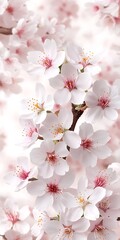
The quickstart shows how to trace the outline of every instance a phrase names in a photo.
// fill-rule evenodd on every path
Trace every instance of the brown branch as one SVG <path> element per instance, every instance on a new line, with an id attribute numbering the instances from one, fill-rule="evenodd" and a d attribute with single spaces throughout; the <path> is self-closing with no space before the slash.
<path id="1" fill-rule="evenodd" d="M 81 105 L 80 110 L 79 109 L 78 111 L 76 106 L 72 104 L 72 108 L 73 118 L 73 122 L 69 130 L 72 131 L 74 131 L 76 124 L 78 120 L 83 113 L 84 111 L 87 107 L 85 103 L 85 102 Z"/>
<path id="2" fill-rule="evenodd" d="M 8 28 L 2 27 L 0 25 L 0 34 L 7 35 L 12 35 L 12 28 Z"/>

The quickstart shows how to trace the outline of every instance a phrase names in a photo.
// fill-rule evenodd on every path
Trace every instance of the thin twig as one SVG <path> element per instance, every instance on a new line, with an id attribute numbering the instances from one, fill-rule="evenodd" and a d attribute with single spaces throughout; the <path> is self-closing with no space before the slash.
<path id="1" fill-rule="evenodd" d="M 0 34 L 7 35 L 12 35 L 12 28 L 8 28 L 2 27 L 0 25 Z"/>

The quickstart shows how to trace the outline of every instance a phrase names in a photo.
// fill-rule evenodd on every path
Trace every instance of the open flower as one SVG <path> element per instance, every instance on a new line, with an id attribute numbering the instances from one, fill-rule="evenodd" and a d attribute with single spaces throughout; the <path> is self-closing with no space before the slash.
<path id="1" fill-rule="evenodd" d="M 59 67 L 64 61 L 65 55 L 64 51 L 57 51 L 57 47 L 56 42 L 52 39 L 53 40 L 46 39 L 44 43 L 43 44 L 43 51 L 37 51 L 29 52 L 28 55 L 28 61 L 32 63 L 35 67 L 33 71 L 35 71 L 39 73 L 43 73 L 47 79 L 50 79 L 52 77 L 54 77 L 59 74 Z"/>
<path id="2" fill-rule="evenodd" d="M 72 173 L 70 172 L 69 172 L 65 174 L 67 175 L 61 176 L 63 177 L 55 175 L 51 178 L 47 179 L 38 178 L 40 179 L 33 182 L 31 182 L 27 187 L 28 191 L 30 194 L 38 196 L 36 200 L 36 208 L 43 211 L 47 209 L 49 207 L 53 207 L 57 211 L 65 210 L 65 205 L 67 204 L 68 207 L 71 207 L 71 200 L 73 197 L 74 196 L 70 193 L 69 192 L 68 188 L 71 186 L 74 180 L 74 177 Z"/>
<path id="3" fill-rule="evenodd" d="M 31 178 L 35 178 L 37 174 L 37 168 L 35 167 L 31 169 L 29 165 L 28 159 L 26 157 L 22 157 L 18 159 L 17 164 L 17 165 L 14 171 L 12 171 L 8 172 L 6 176 L 5 175 L 5 179 L 7 183 L 12 185 L 15 186 L 15 190 L 17 191 L 25 187 L 29 182 Z"/>
<path id="4" fill-rule="evenodd" d="M 14 203 L 12 199 L 7 199 L 4 204 L 3 208 L 0 209 L 0 235 L 4 235 L 7 231 L 13 228 L 14 231 L 17 231 L 21 233 L 22 234 L 27 234 L 30 228 L 29 224 L 26 221 L 25 223 L 25 219 L 29 216 L 30 212 L 30 211 L 28 207 L 29 206 L 25 206 L 20 209 L 19 208 L 15 202 Z"/>
<path id="5" fill-rule="evenodd" d="M 57 89 L 54 96 L 55 100 L 56 103 L 59 104 L 64 105 L 62 104 L 67 104 L 69 101 L 75 104 L 79 104 L 83 103 L 85 95 L 85 90 L 87 90 L 91 85 L 91 77 L 89 74 L 85 73 L 83 73 L 79 74 L 77 70 L 74 66 L 69 63 L 65 63 L 67 64 L 62 65 L 61 72 L 61 74 L 52 79 L 50 79 L 50 84 L 53 88 Z"/>
<path id="6" fill-rule="evenodd" d="M 70 150 L 73 159 L 76 160 L 80 160 L 86 167 L 90 166 L 94 167 L 97 163 L 97 158 L 104 159 L 111 155 L 111 151 L 107 145 L 106 147 L 106 143 L 110 140 L 110 138 L 108 134 L 105 130 L 99 130 L 95 132 L 94 131 L 92 125 L 88 123 L 82 123 L 79 130 L 79 134 L 81 139 L 79 143 L 79 148 L 75 149 L 71 149 L 71 152 Z"/>
<path id="7" fill-rule="evenodd" d="M 89 92 L 86 94 L 85 101 L 88 107 L 88 108 L 86 111 L 86 113 L 87 121 L 91 121 L 90 122 L 94 120 L 101 119 L 103 118 L 103 116 L 111 120 L 115 120 L 118 116 L 116 109 L 120 109 L 120 98 L 117 85 L 114 85 L 110 86 L 106 81 L 102 80 L 99 80 L 95 82 L 93 86 L 93 92 Z"/>
<path id="8" fill-rule="evenodd" d="M 63 142 L 59 142 L 55 144 L 54 145 L 53 141 L 42 142 L 40 147 L 38 148 L 34 148 L 31 152 L 31 161 L 37 165 L 38 165 L 40 170 L 39 173 L 43 178 L 47 178 L 52 177 L 55 172 L 58 175 L 65 175 L 65 174 L 69 169 L 69 167 L 66 160 L 62 158 L 64 158 L 68 156 L 69 152 L 67 149 L 66 144 Z"/>
<path id="9" fill-rule="evenodd" d="M 51 111 L 54 103 L 52 98 L 49 94 L 48 97 L 45 92 L 45 89 L 43 85 L 39 83 L 39 84 L 36 85 L 36 97 L 34 98 L 28 99 L 23 100 L 22 104 L 23 106 L 24 115 L 22 115 L 22 118 L 28 119 L 32 119 L 34 120 L 36 124 L 42 123 L 45 119 L 47 115 L 47 111 Z"/>

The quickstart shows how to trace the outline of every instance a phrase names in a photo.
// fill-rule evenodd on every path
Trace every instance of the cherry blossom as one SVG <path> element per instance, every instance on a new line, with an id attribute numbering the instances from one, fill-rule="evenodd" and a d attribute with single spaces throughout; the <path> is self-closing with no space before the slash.
<path id="1" fill-rule="evenodd" d="M 65 173 L 69 171 L 69 167 L 65 159 L 64 158 L 68 156 L 69 153 L 66 146 L 64 142 L 59 142 L 55 144 L 51 141 L 47 142 L 42 142 L 40 147 L 38 148 L 34 148 L 31 152 L 30 157 L 31 155 L 31 161 L 35 164 L 39 166 L 40 170 L 40 174 L 43 178 L 47 178 L 52 177 L 55 172 L 58 175 L 65 175 Z"/>
<path id="2" fill-rule="evenodd" d="M 77 194 L 75 194 L 75 199 L 72 206 L 74 207 L 73 212 L 74 214 L 70 216 L 69 217 L 69 218 L 71 221 L 75 221 L 79 220 L 82 216 L 83 214 L 85 218 L 89 220 L 93 220 L 93 221 L 97 219 L 97 217 L 98 219 L 100 214 L 98 209 L 96 205 L 99 202 L 104 198 L 106 194 L 106 190 L 105 189 L 101 187 L 97 187 L 94 189 L 89 189 L 87 188 L 88 182 L 85 176 L 81 176 L 78 182 Z"/>
<path id="3" fill-rule="evenodd" d="M 78 70 L 69 63 L 65 63 L 67 64 L 62 65 L 61 70 L 61 74 L 60 74 L 53 79 L 50 79 L 50 85 L 57 90 L 55 93 L 55 102 L 58 104 L 62 104 L 60 105 L 67 104 L 69 101 L 75 104 L 79 104 L 83 103 L 85 95 L 85 90 L 87 90 L 91 85 L 91 77 L 89 74 L 85 73 L 78 74 Z"/>
<path id="4" fill-rule="evenodd" d="M 34 143 L 38 138 L 38 128 L 36 124 L 35 125 L 31 119 L 30 120 L 26 120 L 21 118 L 20 121 L 21 127 L 23 128 L 22 130 L 21 139 L 21 143 L 19 143 L 25 147 L 27 147 Z"/>
<path id="5" fill-rule="evenodd" d="M 69 192 L 68 188 L 70 187 L 74 180 L 74 177 L 72 173 L 70 172 L 69 172 L 65 174 L 67 175 L 61 177 L 61 176 L 54 175 L 52 178 L 46 179 L 38 178 L 40 179 L 33 182 L 32 182 L 27 186 L 28 192 L 33 195 L 37 195 L 38 196 L 36 200 L 36 208 L 41 209 L 44 211 L 45 210 L 50 206 L 54 206 L 52 207 L 57 211 L 65 210 L 65 206 L 67 203 L 67 207 L 71 207 L 71 200 L 73 197 L 74 196 L 70 193 Z"/>
<path id="6" fill-rule="evenodd" d="M 74 148 L 78 148 L 79 144 L 79 137 L 75 132 L 67 130 L 71 127 L 73 119 L 73 115 L 71 111 L 65 108 L 61 108 L 59 112 L 58 116 L 52 113 L 49 114 L 44 122 L 44 126 L 40 128 L 39 133 L 47 140 L 59 140 L 63 138 L 66 144 L 71 147 Z"/>
<path id="7" fill-rule="evenodd" d="M 88 220 L 84 218 L 81 218 L 79 221 L 71 222 L 67 215 L 69 214 L 67 214 L 62 215 L 61 213 L 60 220 L 58 221 L 52 221 L 47 224 L 46 225 L 46 233 L 47 231 L 48 235 L 51 235 L 53 240 L 57 240 L 56 239 L 60 240 L 64 240 L 64 239 L 68 240 L 69 239 L 74 240 L 84 239 L 82 240 L 87 240 L 87 238 L 85 232 L 89 227 L 90 224 Z"/>
<path id="8" fill-rule="evenodd" d="M 100 218 L 95 222 L 94 222 L 90 228 L 91 228 L 91 232 L 88 236 L 88 240 L 96 240 L 96 237 L 99 240 L 103 239 L 110 240 L 114 240 L 112 239 L 118 240 L 118 238 L 116 234 L 113 230 L 114 230 L 116 226 L 117 228 L 117 221 L 114 220 L 110 218 L 103 218 L 105 219 Z"/>
<path id="9" fill-rule="evenodd" d="M 120 109 L 120 99 L 117 87 L 113 85 L 113 86 L 108 85 L 106 81 L 102 80 L 103 81 L 99 80 L 100 81 L 96 81 L 93 86 L 93 92 L 88 92 L 86 95 L 86 96 L 85 100 L 88 107 L 87 112 L 87 120 L 89 117 L 89 121 L 92 121 L 96 119 L 102 119 L 103 116 L 111 120 L 115 120 L 118 116 L 116 109 Z"/>
<path id="10" fill-rule="evenodd" d="M 22 111 L 23 109 L 24 113 L 21 118 L 32 119 L 34 120 L 36 124 L 38 124 L 42 123 L 45 119 L 47 115 L 47 111 L 51 111 L 54 103 L 52 98 L 49 94 L 48 97 L 45 92 L 45 89 L 43 85 L 39 83 L 39 84 L 36 85 L 36 96 L 35 98 L 27 99 L 28 100 L 24 99 L 22 102 L 22 106 L 23 104 Z"/>
<path id="11" fill-rule="evenodd" d="M 28 206 L 25 206 L 19 209 L 19 208 L 15 202 L 14 203 L 12 199 L 6 199 L 5 203 L 4 204 L 3 208 L 0 209 L 1 214 L 0 217 L 0 235 L 4 235 L 6 231 L 11 230 L 9 229 L 13 228 L 13 230 L 17 231 L 23 234 L 25 234 L 29 231 L 30 227 L 28 223 L 24 220 L 29 216 L 30 213 L 29 208 Z"/>
<path id="12" fill-rule="evenodd" d="M 15 186 L 15 190 L 17 191 L 23 188 L 29 183 L 30 179 L 35 178 L 37 175 L 37 171 L 36 167 L 32 168 L 30 168 L 28 159 L 24 157 L 22 159 L 22 157 L 18 159 L 17 164 L 17 165 L 14 171 L 12 171 L 8 172 L 8 173 L 5 177 L 5 179 L 7 183 Z"/>
<path id="13" fill-rule="evenodd" d="M 27 239 L 32 240 L 33 240 L 33 239 L 30 233 L 23 235 L 18 232 L 11 230 L 10 230 L 5 233 L 5 237 L 10 240 L 29 240 Z"/>
<path id="14" fill-rule="evenodd" d="M 80 140 L 79 144 L 79 148 L 75 149 L 71 149 L 71 152 L 70 150 L 73 159 L 76 160 L 80 160 L 86 167 L 90 166 L 94 167 L 97 163 L 97 159 L 100 158 L 100 159 L 104 159 L 110 156 L 111 155 L 111 151 L 107 145 L 106 145 L 110 138 L 108 134 L 105 130 L 99 130 L 94 132 L 93 128 L 91 124 L 84 122 L 86 123 L 82 123 L 79 129 Z"/>
<path id="15" fill-rule="evenodd" d="M 58 51 L 57 48 L 56 42 L 52 39 L 50 40 L 48 39 L 47 38 L 43 44 L 43 50 L 41 51 L 33 51 L 28 53 L 28 61 L 35 65 L 32 66 L 36 66 L 33 69 L 33 71 L 44 74 L 44 76 L 48 79 L 50 79 L 52 77 L 54 77 L 59 74 L 59 67 L 64 61 L 65 55 L 64 51 Z"/>

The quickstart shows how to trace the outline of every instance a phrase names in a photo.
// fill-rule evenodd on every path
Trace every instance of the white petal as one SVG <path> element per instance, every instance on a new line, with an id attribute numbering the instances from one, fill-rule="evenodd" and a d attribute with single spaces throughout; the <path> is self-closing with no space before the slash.
<path id="1" fill-rule="evenodd" d="M 81 73 L 79 76 L 78 80 L 77 81 L 77 85 L 76 83 L 77 87 L 78 88 L 86 90 L 91 86 L 92 79 L 90 75 L 86 73 Z"/>
<path id="2" fill-rule="evenodd" d="M 30 229 L 30 227 L 28 223 L 19 221 L 20 222 L 16 222 L 13 227 L 14 231 L 19 232 L 22 234 L 24 234 L 28 233 L 28 232 Z"/>
<path id="3" fill-rule="evenodd" d="M 56 89 L 60 89 L 64 88 L 64 79 L 60 74 L 54 78 L 50 79 L 49 81 L 51 86 Z"/>
<path id="4" fill-rule="evenodd" d="M 1 222 L 0 225 L 0 235 L 4 235 L 10 228 L 11 230 L 12 224 L 10 221 L 3 221 L 5 222 Z"/>
<path id="5" fill-rule="evenodd" d="M 105 116 L 109 119 L 113 121 L 117 119 L 118 115 L 117 111 L 109 107 L 107 108 L 105 108 L 104 113 Z"/>
<path id="6" fill-rule="evenodd" d="M 71 98 L 71 94 L 67 88 L 62 88 L 64 89 L 60 89 L 56 91 L 54 97 L 55 103 L 62 105 L 66 105 L 70 100 Z"/>
<path id="7" fill-rule="evenodd" d="M 61 108 L 58 116 L 59 120 L 59 121 L 62 125 L 64 128 L 65 129 L 69 129 L 71 127 L 73 120 L 73 116 L 72 111 L 66 108 Z"/>
<path id="8" fill-rule="evenodd" d="M 56 144 L 55 147 L 55 153 L 60 157 L 64 157 L 68 156 L 69 152 L 67 149 L 67 147 L 65 143 L 64 142 L 60 142 Z"/>
<path id="9" fill-rule="evenodd" d="M 57 55 L 57 47 L 56 42 L 52 39 L 53 40 L 47 39 L 46 39 L 43 46 L 44 48 L 45 53 L 47 57 L 51 59 L 55 59 Z"/>
<path id="10" fill-rule="evenodd" d="M 98 102 L 98 98 L 97 97 L 94 93 L 89 92 L 86 94 L 85 101 L 88 107 L 93 107 L 97 106 Z"/>
<path id="11" fill-rule="evenodd" d="M 71 102 L 74 104 L 82 104 L 84 100 L 86 94 L 84 94 L 86 93 L 78 89 L 75 89 L 71 91 L 71 96 L 72 94 L 71 98 Z"/>
<path id="12" fill-rule="evenodd" d="M 66 131 L 63 138 L 64 138 L 65 143 L 70 147 L 74 149 L 78 148 L 80 145 L 80 139 L 79 135 L 72 131 Z"/>
<path id="13" fill-rule="evenodd" d="M 110 148 L 107 146 L 101 146 L 99 147 L 94 148 L 96 149 L 92 149 L 92 152 L 100 159 L 104 159 L 109 157 L 110 155 L 111 157 L 112 152 Z"/>
<path id="14" fill-rule="evenodd" d="M 86 187 L 87 189 L 88 184 L 88 180 L 86 176 L 85 175 L 81 175 L 83 176 L 80 176 L 78 183 L 78 192 L 82 192 L 85 191 Z"/>
<path id="15" fill-rule="evenodd" d="M 104 188 L 100 187 L 96 187 L 94 190 L 94 191 L 90 197 L 89 198 L 89 202 L 90 202 L 94 204 L 98 203 L 100 201 L 105 197 L 106 191 Z"/>
<path id="16" fill-rule="evenodd" d="M 75 80 L 76 79 L 78 75 L 77 70 L 73 65 L 69 63 L 65 63 L 64 65 L 63 63 L 61 70 L 61 74 L 67 79 Z"/>
<path id="17" fill-rule="evenodd" d="M 46 152 L 41 148 L 36 148 L 32 149 L 32 150 L 30 154 L 30 158 L 33 163 L 37 165 L 40 165 L 43 161 L 44 163 L 44 161 L 46 158 Z"/>
<path id="18" fill-rule="evenodd" d="M 37 198 L 36 201 L 36 205 L 35 203 L 36 208 L 40 210 L 41 211 L 42 209 L 42 211 L 46 210 L 49 206 L 51 207 L 53 203 L 53 196 L 47 193 L 46 194 L 42 196 Z"/>
<path id="19" fill-rule="evenodd" d="M 85 207 L 84 213 L 84 217 L 87 219 L 92 220 L 97 220 L 95 219 L 99 218 L 99 213 L 98 209 L 95 205 L 89 204 Z"/>
<path id="20" fill-rule="evenodd" d="M 54 66 L 52 67 L 51 67 L 47 69 L 46 70 L 44 74 L 45 78 L 48 79 L 53 78 L 59 74 L 59 68 L 55 68 Z"/>
<path id="21" fill-rule="evenodd" d="M 85 140 L 83 139 L 89 139 L 93 134 L 93 128 L 91 124 L 84 122 L 86 123 L 82 123 L 80 127 L 79 133 L 81 138 L 81 139 Z"/>
<path id="22" fill-rule="evenodd" d="M 30 211 L 28 206 L 26 206 L 22 207 L 19 211 L 19 218 L 20 220 L 24 220 L 30 215 Z"/>
<path id="23" fill-rule="evenodd" d="M 61 175 L 65 175 L 65 173 L 69 171 L 69 165 L 68 165 L 66 160 L 62 159 L 59 159 L 59 162 L 56 164 L 55 169 L 56 174 Z"/>
<path id="24" fill-rule="evenodd" d="M 103 130 L 99 130 L 95 132 L 94 131 L 92 138 L 94 142 L 94 146 L 100 146 L 106 144 L 110 139 L 110 137 L 107 131 Z"/>
<path id="25" fill-rule="evenodd" d="M 97 96 L 98 98 L 102 96 L 106 93 L 108 93 L 109 95 L 110 88 L 106 81 L 102 80 L 99 80 L 95 82 L 93 86 L 93 91 Z"/>
<path id="26" fill-rule="evenodd" d="M 68 217 L 69 217 L 69 220 L 73 222 L 79 220 L 83 214 L 83 209 L 79 207 L 80 208 L 74 208 L 70 213 Z"/>
<path id="27" fill-rule="evenodd" d="M 41 180 L 37 180 L 32 182 L 27 186 L 27 188 L 28 192 L 32 195 L 42 196 L 45 192 L 46 185 L 45 182 L 44 182 Z"/>
<path id="28" fill-rule="evenodd" d="M 65 57 L 65 52 L 63 51 L 59 51 L 57 54 L 56 58 L 54 59 L 53 64 L 55 66 L 59 66 L 63 64 Z"/>

